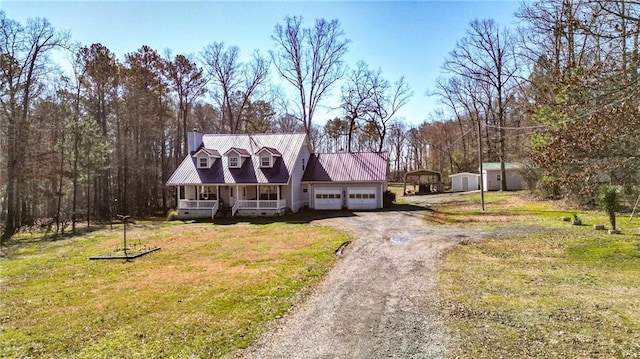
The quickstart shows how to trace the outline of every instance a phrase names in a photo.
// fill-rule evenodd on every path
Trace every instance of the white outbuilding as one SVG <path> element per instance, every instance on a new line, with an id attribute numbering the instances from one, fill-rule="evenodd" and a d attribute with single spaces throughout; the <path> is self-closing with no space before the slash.
<path id="1" fill-rule="evenodd" d="M 486 191 L 495 191 L 500 190 L 501 184 L 501 174 L 500 163 L 496 162 L 497 163 L 483 163 L 483 186 Z M 521 190 L 525 188 L 525 182 L 520 172 L 523 167 L 523 165 L 519 163 L 507 163 L 505 165 L 506 180 L 507 190 Z"/>
<path id="2" fill-rule="evenodd" d="M 451 181 L 451 192 L 461 192 L 474 191 L 479 189 L 480 174 L 465 172 L 449 175 Z"/>

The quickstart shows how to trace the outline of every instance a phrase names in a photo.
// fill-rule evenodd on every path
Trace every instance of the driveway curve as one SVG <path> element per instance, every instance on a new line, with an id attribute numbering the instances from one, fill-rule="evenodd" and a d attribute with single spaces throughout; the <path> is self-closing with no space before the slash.
<path id="1" fill-rule="evenodd" d="M 311 224 L 337 228 L 351 233 L 355 240 L 345 248 L 339 261 L 305 300 L 272 326 L 248 348 L 235 354 L 237 358 L 440 358 L 444 356 L 446 337 L 443 324 L 439 318 L 434 289 L 437 282 L 437 266 L 439 254 L 460 241 L 481 237 L 482 233 L 459 228 L 429 226 L 424 220 L 424 210 L 390 212 L 358 212 L 353 216 L 317 220 Z"/>

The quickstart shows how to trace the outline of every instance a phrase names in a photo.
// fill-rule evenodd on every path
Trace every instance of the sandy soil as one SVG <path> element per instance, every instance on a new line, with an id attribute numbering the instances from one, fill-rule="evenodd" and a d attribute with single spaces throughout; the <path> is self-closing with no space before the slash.
<path id="1" fill-rule="evenodd" d="M 351 217 L 323 219 L 312 224 L 338 228 L 350 232 L 356 240 L 343 250 L 342 257 L 334 268 L 303 302 L 278 321 L 247 349 L 236 354 L 236 358 L 439 358 L 444 356 L 447 339 L 437 312 L 434 290 L 437 280 L 437 266 L 439 254 L 459 242 L 479 239 L 483 234 L 470 229 L 428 226 L 422 219 L 425 211 L 415 208 L 411 211 L 385 212 L 360 212 Z M 406 198 L 419 206 L 452 198 L 435 196 Z"/>

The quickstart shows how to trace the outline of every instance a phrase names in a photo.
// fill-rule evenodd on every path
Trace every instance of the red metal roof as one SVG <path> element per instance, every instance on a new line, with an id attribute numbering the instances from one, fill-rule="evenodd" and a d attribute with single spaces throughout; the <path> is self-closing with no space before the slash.
<path id="1" fill-rule="evenodd" d="M 375 182 L 386 181 L 388 155 L 386 152 L 378 153 L 369 152 L 367 153 L 326 153 L 312 154 L 302 179 L 305 182 L 322 182 L 326 181 L 339 182 Z"/>

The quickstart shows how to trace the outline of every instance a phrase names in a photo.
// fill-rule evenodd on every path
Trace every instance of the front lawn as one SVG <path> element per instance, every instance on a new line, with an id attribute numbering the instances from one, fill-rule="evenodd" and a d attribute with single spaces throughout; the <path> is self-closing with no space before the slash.
<path id="1" fill-rule="evenodd" d="M 140 224 L 128 227 L 127 243 L 162 249 L 129 262 L 122 260 L 89 260 L 90 257 L 110 252 L 122 246 L 122 227 L 97 231 L 80 237 L 50 242 L 27 235 L 17 236 L 1 257 L 0 308 L 0 357 L 97 358 L 130 357 L 148 358 L 169 357 L 198 357 L 207 358 L 229 356 L 237 349 L 247 346 L 263 328 L 266 322 L 285 313 L 299 298 L 302 289 L 313 283 L 329 269 L 335 259 L 334 251 L 347 237 L 335 230 L 302 224 L 248 224 L 220 225 L 175 222 L 171 224 Z"/>
<path id="2" fill-rule="evenodd" d="M 610 235 L 603 231 L 593 230 L 590 225 L 597 223 L 608 223 L 605 215 L 599 212 L 583 211 L 578 214 L 587 225 L 574 226 L 559 219 L 575 212 L 557 207 L 551 203 L 534 201 L 519 194 L 489 194 L 487 213 L 481 214 L 477 207 L 477 198 L 469 196 L 467 204 L 443 205 L 428 215 L 431 223 L 455 223 L 497 230 L 492 238 L 459 246 L 446 255 L 439 273 L 439 292 L 442 311 L 454 341 L 449 344 L 451 358 L 640 358 L 640 251 L 639 220 L 621 216 L 618 221 L 624 235 Z"/>

